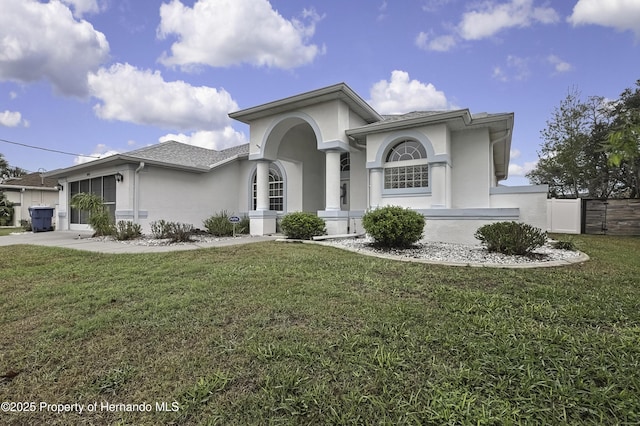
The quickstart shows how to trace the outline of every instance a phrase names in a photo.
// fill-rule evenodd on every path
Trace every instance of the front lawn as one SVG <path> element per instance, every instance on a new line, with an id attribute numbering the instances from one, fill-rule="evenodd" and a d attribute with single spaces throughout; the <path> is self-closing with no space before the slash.
<path id="1" fill-rule="evenodd" d="M 19 232 L 23 232 L 23 229 L 20 227 L 0 227 L 0 236 L 4 236 L 9 235 L 12 233 Z"/>
<path id="2" fill-rule="evenodd" d="M 45 247 L 19 246 L 0 248 L 0 377 L 0 391 L 0 401 L 11 401 L 0 413 L 0 423 L 17 424 L 385 424 L 636 424 L 640 422 L 640 238 L 575 236 L 576 245 L 592 257 L 589 262 L 568 267 L 512 270 L 413 264 L 369 257 L 322 246 L 270 242 L 214 249 L 158 254 L 108 255 Z M 27 413 L 6 412 L 6 407 Z"/>

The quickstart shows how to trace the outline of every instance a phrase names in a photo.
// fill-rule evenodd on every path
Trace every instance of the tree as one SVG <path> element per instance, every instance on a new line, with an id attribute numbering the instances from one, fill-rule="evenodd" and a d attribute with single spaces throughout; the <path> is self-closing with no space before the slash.
<path id="1" fill-rule="evenodd" d="M 13 177 L 18 177 L 27 174 L 27 171 L 18 167 L 11 167 L 7 161 L 2 153 L 0 153 L 0 181 Z"/>
<path id="2" fill-rule="evenodd" d="M 626 185 L 631 198 L 640 198 L 640 80 L 637 80 L 635 91 L 627 89 L 620 95 L 620 99 L 613 104 L 615 118 L 612 128 L 604 145 L 610 164 L 624 171 Z"/>
<path id="3" fill-rule="evenodd" d="M 539 153 L 539 161 L 535 169 L 526 175 L 533 184 L 549 184 L 550 196 L 565 198 L 584 197 L 607 198 L 618 193 L 624 186 L 621 172 L 610 164 L 602 146 L 609 132 L 612 120 L 611 108 L 604 98 L 595 96 L 582 100 L 579 91 L 575 88 L 570 90 L 547 122 L 547 126 L 541 133 L 544 142 Z"/>

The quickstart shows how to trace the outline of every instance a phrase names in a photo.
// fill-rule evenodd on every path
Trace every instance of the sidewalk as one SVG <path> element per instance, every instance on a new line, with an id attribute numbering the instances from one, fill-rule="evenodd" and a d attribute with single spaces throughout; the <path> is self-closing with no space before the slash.
<path id="1" fill-rule="evenodd" d="M 52 231 L 35 233 L 27 232 L 0 237 L 0 247 L 24 244 L 58 247 L 105 253 L 151 253 L 180 251 L 214 247 L 219 247 L 274 240 L 279 237 L 261 236 L 244 236 L 224 238 L 208 241 L 174 244 L 170 245 L 148 245 L 91 238 L 92 232 L 72 231 Z"/>

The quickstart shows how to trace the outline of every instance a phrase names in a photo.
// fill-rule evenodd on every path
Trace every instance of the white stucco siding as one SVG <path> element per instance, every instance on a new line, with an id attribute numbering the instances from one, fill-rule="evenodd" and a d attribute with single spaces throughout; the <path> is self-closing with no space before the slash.
<path id="1" fill-rule="evenodd" d="M 34 206 L 44 206 L 58 208 L 59 196 L 58 191 L 48 191 L 32 189 L 26 189 L 23 191 L 17 191 L 5 189 L 4 192 L 8 201 L 14 204 L 13 226 L 20 226 L 20 220 L 30 220 L 30 217 L 28 208 Z M 53 215 L 52 222 L 55 228 L 57 224 L 57 215 Z"/>
<path id="2" fill-rule="evenodd" d="M 225 210 L 229 213 L 237 214 L 239 210 L 239 200 L 238 196 L 241 186 L 246 185 L 246 179 L 241 178 L 239 164 L 235 162 L 216 168 L 212 172 L 200 174 L 179 171 L 148 166 L 139 173 L 139 209 L 138 216 L 144 232 L 150 232 L 150 223 L 161 219 L 165 220 L 190 224 L 197 228 L 203 229 L 203 220 L 216 213 Z"/>
<path id="3" fill-rule="evenodd" d="M 287 193 L 286 208 L 288 212 L 299 211 L 315 212 L 324 208 L 325 201 L 324 197 L 325 153 L 317 150 L 317 145 L 314 133 L 308 125 L 300 124 L 287 132 L 282 138 L 277 155 L 278 158 L 289 162 L 288 171 L 286 178 Z"/>
<path id="4" fill-rule="evenodd" d="M 536 185 L 534 186 L 502 187 L 492 188 L 491 192 L 490 200 L 492 208 L 519 208 L 520 214 L 520 221 L 545 230 L 547 229 L 547 201 L 548 185 Z"/>
<path id="5" fill-rule="evenodd" d="M 489 207 L 490 167 L 489 136 L 488 129 L 476 129 L 478 130 L 457 131 L 451 133 L 451 186 L 452 208 L 476 208 Z"/>
<path id="6" fill-rule="evenodd" d="M 366 164 L 365 165 L 366 156 L 364 151 L 352 151 L 350 155 L 349 190 L 350 188 L 349 201 L 350 210 L 366 210 L 368 207 L 368 201 L 367 197 L 368 191 L 368 182 Z"/>

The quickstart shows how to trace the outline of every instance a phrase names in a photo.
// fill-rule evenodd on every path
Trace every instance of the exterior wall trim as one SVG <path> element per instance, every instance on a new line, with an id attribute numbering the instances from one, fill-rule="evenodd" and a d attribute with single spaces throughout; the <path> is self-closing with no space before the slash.
<path id="1" fill-rule="evenodd" d="M 548 185 L 536 185 L 514 186 L 499 186 L 490 188 L 490 195 L 497 194 L 516 194 L 539 193 L 548 193 Z"/>
<path id="2" fill-rule="evenodd" d="M 420 213 L 428 219 L 435 220 L 514 220 L 518 220 L 520 217 L 520 208 L 473 208 L 451 209 L 439 209 L 417 209 L 416 211 Z"/>

